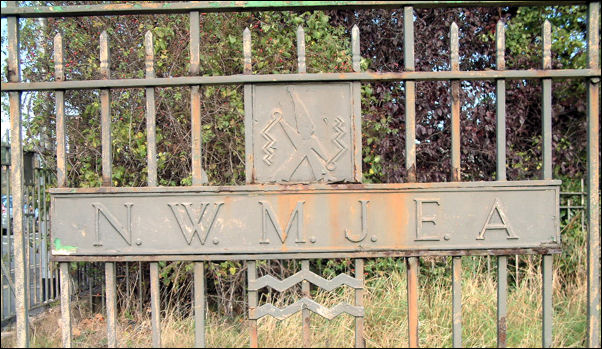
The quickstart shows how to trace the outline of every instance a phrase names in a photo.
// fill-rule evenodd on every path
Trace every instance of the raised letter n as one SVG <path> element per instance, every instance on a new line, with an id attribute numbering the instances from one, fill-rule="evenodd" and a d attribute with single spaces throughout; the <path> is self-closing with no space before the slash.
<path id="1" fill-rule="evenodd" d="M 102 203 L 97 202 L 91 204 L 95 209 L 95 226 L 96 240 L 93 246 L 102 246 L 103 244 L 101 240 L 100 231 L 100 215 L 104 216 L 107 221 L 119 234 L 127 244 L 131 246 L 132 235 L 131 222 L 131 209 L 134 203 L 125 203 L 124 206 L 126 207 L 127 217 L 127 224 L 124 226 Z"/>

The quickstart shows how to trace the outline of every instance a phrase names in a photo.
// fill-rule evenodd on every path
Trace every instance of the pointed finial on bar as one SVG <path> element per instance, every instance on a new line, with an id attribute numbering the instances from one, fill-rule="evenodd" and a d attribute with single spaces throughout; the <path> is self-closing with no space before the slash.
<path id="1" fill-rule="evenodd" d="M 106 31 L 103 31 L 100 35 L 100 68 L 101 74 L 104 79 L 110 79 L 110 57 L 108 41 L 108 35 Z"/>
<path id="2" fill-rule="evenodd" d="M 505 70 L 505 30 L 504 23 L 502 20 L 498 20 L 496 28 L 496 70 Z"/>
<path id="3" fill-rule="evenodd" d="M 296 35 L 297 43 L 298 68 L 298 72 L 301 73 L 306 73 L 306 65 L 305 42 L 305 35 L 303 27 L 300 24 L 297 29 Z"/>
<path id="4" fill-rule="evenodd" d="M 450 30 L 450 65 L 452 71 L 459 71 L 459 42 L 458 27 L 456 22 L 452 22 Z"/>
<path id="5" fill-rule="evenodd" d="M 542 35 L 543 39 L 543 69 L 552 69 L 551 52 L 551 25 L 549 21 L 545 20 L 543 27 L 543 31 Z"/>
<path id="6" fill-rule="evenodd" d="M 360 66 L 361 57 L 360 52 L 360 39 L 359 34 L 360 36 L 359 27 L 355 24 L 352 29 L 352 63 L 353 71 L 356 72 L 360 72 L 361 69 Z"/>
<path id="7" fill-rule="evenodd" d="M 146 32 L 144 41 L 145 53 L 145 68 L 146 78 L 155 78 L 154 65 L 154 51 L 153 34 L 151 30 Z"/>
<path id="8" fill-rule="evenodd" d="M 57 33 L 54 38 L 54 54 L 55 76 L 55 81 L 64 81 L 64 76 L 63 53 L 63 38 L 61 33 Z"/>
<path id="9" fill-rule="evenodd" d="M 243 34 L 243 58 L 244 56 L 243 64 L 243 73 L 246 74 L 251 74 L 252 72 L 251 48 L 251 33 L 248 27 L 244 29 Z"/>

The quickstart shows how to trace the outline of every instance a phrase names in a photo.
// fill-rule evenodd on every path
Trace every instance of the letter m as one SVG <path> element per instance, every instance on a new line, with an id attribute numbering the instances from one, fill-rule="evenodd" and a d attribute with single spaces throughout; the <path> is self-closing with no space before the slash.
<path id="1" fill-rule="evenodd" d="M 273 227 L 282 243 L 284 244 L 293 226 L 294 221 L 296 220 L 296 243 L 305 243 L 305 240 L 303 236 L 303 209 L 304 201 L 298 201 L 296 206 L 290 216 L 286 227 L 280 224 L 269 203 L 265 201 L 259 201 L 261 209 L 262 233 L 260 243 L 269 245 L 270 241 L 267 237 L 267 233 L 269 226 Z"/>

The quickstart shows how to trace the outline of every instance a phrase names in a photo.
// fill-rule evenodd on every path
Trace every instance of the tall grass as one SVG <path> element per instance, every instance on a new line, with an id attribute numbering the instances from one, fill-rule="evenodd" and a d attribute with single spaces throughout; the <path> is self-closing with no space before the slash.
<path id="1" fill-rule="evenodd" d="M 365 310 L 365 335 L 367 347 L 394 347 L 407 346 L 407 303 L 405 270 L 400 262 L 390 271 L 373 270 L 366 281 Z M 462 301 L 463 345 L 470 347 L 492 347 L 496 345 L 496 285 L 494 264 L 488 273 L 485 267 L 486 257 L 464 257 L 463 262 Z M 540 256 L 522 256 L 518 282 L 511 277 L 508 299 L 508 347 L 537 347 L 541 345 L 541 274 L 539 270 Z M 574 268 L 576 274 L 569 278 L 559 274 L 560 269 L 567 267 L 559 261 L 568 256 L 557 256 L 554 280 L 554 347 L 579 347 L 585 345 L 586 317 L 585 305 L 586 297 L 585 269 Z M 447 272 L 434 272 L 427 259 L 422 265 L 419 305 L 420 346 L 451 347 L 451 280 Z M 207 345 L 213 347 L 237 347 L 248 346 L 248 331 L 244 314 L 229 319 L 209 309 L 207 316 Z M 317 347 L 349 347 L 354 345 L 354 319 L 347 315 L 343 315 L 329 322 L 316 315 L 311 315 L 312 343 Z M 297 314 L 282 322 L 269 317 L 259 319 L 259 344 L 266 347 L 297 347 L 301 345 L 301 315 Z M 106 323 L 102 315 L 91 313 L 79 302 L 75 307 L 74 343 L 76 347 L 106 346 Z M 151 329 L 148 310 L 143 314 L 122 316 L 119 322 L 118 335 L 120 346 L 135 347 L 151 345 Z M 193 346 L 194 326 L 191 318 L 179 318 L 172 309 L 163 312 L 162 327 L 162 346 L 172 347 Z M 60 346 L 60 308 L 54 307 L 33 322 L 32 345 L 36 347 Z M 353 289 L 343 288 L 333 292 L 316 291 L 311 295 L 318 302 L 330 307 L 341 301 L 353 302 Z M 279 294 L 265 293 L 262 301 L 274 302 L 281 307 L 293 302 L 299 296 L 294 292 Z M 12 334 L 3 334 L 2 347 L 11 347 L 14 343 Z M 570 253 L 585 253 L 583 248 L 575 248 Z M 433 264 L 444 263 L 450 259 L 441 258 Z M 371 263 L 386 263 L 381 260 L 376 260 Z"/>

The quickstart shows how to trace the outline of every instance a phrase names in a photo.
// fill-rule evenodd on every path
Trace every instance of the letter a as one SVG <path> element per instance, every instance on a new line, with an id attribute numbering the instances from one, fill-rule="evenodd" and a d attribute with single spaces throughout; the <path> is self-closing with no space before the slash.
<path id="1" fill-rule="evenodd" d="M 497 229 L 499 230 L 504 229 L 508 235 L 507 239 L 519 239 L 519 237 L 515 235 L 510 226 L 507 218 L 497 197 L 489 213 L 486 221 L 478 237 L 477 236 L 477 240 L 485 240 L 485 232 L 490 229 Z M 502 223 L 491 223 L 492 216 L 496 211 L 501 222 Z"/>

